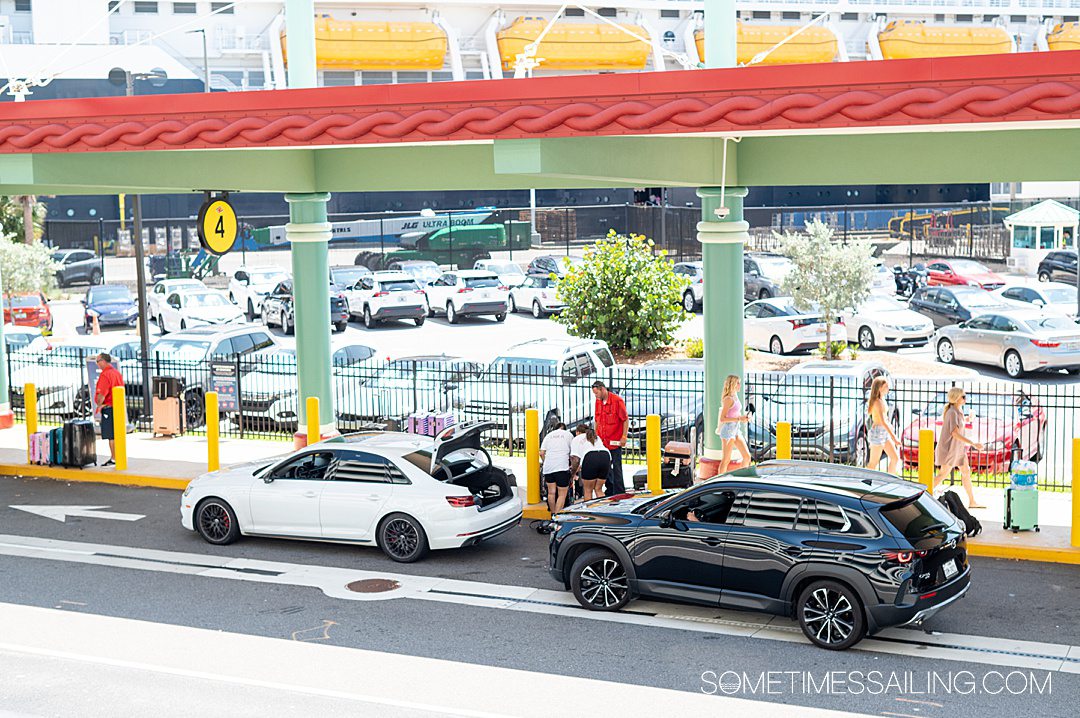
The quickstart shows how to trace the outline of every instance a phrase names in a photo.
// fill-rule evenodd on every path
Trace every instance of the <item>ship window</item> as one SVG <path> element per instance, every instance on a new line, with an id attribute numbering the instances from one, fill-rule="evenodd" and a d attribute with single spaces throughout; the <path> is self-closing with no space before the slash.
<path id="1" fill-rule="evenodd" d="M 959 14 L 955 16 L 956 22 L 961 23 L 973 23 L 973 15 L 969 14 Z"/>
<path id="2" fill-rule="evenodd" d="M 771 12 L 767 11 L 753 11 L 752 14 L 753 19 L 767 20 L 771 19 Z"/>
<path id="3" fill-rule="evenodd" d="M 597 13 L 602 17 L 614 18 L 617 14 L 616 8 L 600 8 Z"/>
<path id="4" fill-rule="evenodd" d="M 136 1 L 134 4 L 134 12 L 138 14 L 158 14 L 158 2 L 144 2 Z"/>
<path id="5" fill-rule="evenodd" d="M 661 18 L 672 18 L 676 19 L 680 17 L 680 11 L 676 9 L 661 9 Z"/>
<path id="6" fill-rule="evenodd" d="M 230 15 L 235 13 L 235 2 L 211 2 L 211 11 L 216 13 L 220 10 L 218 14 L 225 15 Z"/>
<path id="7" fill-rule="evenodd" d="M 363 71 L 361 74 L 361 83 L 364 85 L 375 85 L 392 84 L 393 80 L 393 73 L 388 71 Z"/>
<path id="8" fill-rule="evenodd" d="M 1010 18 L 1010 23 L 1015 24 L 1027 24 L 1028 20 L 1027 16 L 1023 15 L 1011 15 Z"/>
<path id="9" fill-rule="evenodd" d="M 787 20 L 801 20 L 801 13 L 797 11 L 786 11 L 782 13 L 782 19 Z"/>
<path id="10" fill-rule="evenodd" d="M 32 12 L 32 4 L 31 0 L 15 0 L 15 12 L 25 12 L 27 13 Z"/>
<path id="11" fill-rule="evenodd" d="M 859 21 L 859 13 L 855 12 L 848 12 L 846 13 L 842 13 L 840 19 L 843 21 Z"/>
<path id="12" fill-rule="evenodd" d="M 351 86 L 356 84 L 354 71 L 323 71 L 323 85 L 328 87 L 333 86 Z"/>
<path id="13" fill-rule="evenodd" d="M 196 14 L 197 12 L 196 2 L 174 2 L 172 5 L 173 14 Z"/>
<path id="14" fill-rule="evenodd" d="M 412 71 L 397 71 L 397 82 L 400 83 L 407 84 L 424 83 L 428 81 L 428 72 Z"/>
<path id="15" fill-rule="evenodd" d="M 585 13 L 584 9 L 580 8 L 566 8 L 564 12 L 564 16 L 569 17 L 584 17 Z"/>

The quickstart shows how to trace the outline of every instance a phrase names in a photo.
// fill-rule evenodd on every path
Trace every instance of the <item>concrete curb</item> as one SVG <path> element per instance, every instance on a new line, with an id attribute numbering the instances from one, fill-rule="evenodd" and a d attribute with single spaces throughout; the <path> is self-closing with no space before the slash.
<path id="1" fill-rule="evenodd" d="M 182 491 L 189 483 L 190 479 L 160 477 L 97 469 L 93 468 L 81 469 L 48 466 L 0 464 L 0 475 L 23 477 L 43 478 L 57 480 L 109 484 L 126 486 L 170 489 Z"/>

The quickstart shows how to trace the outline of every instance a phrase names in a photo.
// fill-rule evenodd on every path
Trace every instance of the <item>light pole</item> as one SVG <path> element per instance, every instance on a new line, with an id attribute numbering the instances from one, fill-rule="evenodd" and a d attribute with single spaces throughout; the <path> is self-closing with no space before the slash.
<path id="1" fill-rule="evenodd" d="M 210 71 L 208 63 L 207 40 L 206 31 L 204 27 L 199 29 L 187 31 L 187 34 L 191 34 L 198 33 L 202 35 L 202 45 L 204 80 L 204 93 L 210 93 Z"/>

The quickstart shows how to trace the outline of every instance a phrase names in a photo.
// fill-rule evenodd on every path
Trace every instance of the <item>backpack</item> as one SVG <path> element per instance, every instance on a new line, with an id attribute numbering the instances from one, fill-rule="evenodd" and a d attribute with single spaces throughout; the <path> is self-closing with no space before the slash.
<path id="1" fill-rule="evenodd" d="M 940 502 L 944 505 L 946 509 L 964 524 L 965 530 L 967 536 L 977 536 L 982 530 L 981 524 L 967 509 L 960 498 L 955 492 L 950 490 L 943 493 L 940 498 Z"/>

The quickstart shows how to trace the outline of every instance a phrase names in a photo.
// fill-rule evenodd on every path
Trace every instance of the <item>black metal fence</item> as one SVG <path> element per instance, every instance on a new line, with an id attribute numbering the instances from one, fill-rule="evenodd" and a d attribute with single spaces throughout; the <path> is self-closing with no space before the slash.
<path id="1" fill-rule="evenodd" d="M 559 420 L 571 426 L 592 420 L 594 406 L 591 384 L 599 375 L 625 400 L 630 416 L 626 460 L 644 461 L 645 416 L 660 414 L 662 442 L 687 440 L 700 449 L 704 438 L 704 375 L 701 365 L 692 363 L 656 368 L 592 367 L 582 363 L 562 368 L 543 360 L 498 361 L 488 366 L 461 360 L 427 361 L 371 359 L 357 362 L 334 362 L 333 383 L 336 423 L 342 433 L 371 429 L 408 430 L 410 415 L 433 414 L 456 422 L 486 420 L 496 425 L 488 439 L 502 453 L 521 455 L 525 441 L 525 409 L 537 408 L 545 431 Z M 1036 461 L 1041 488 L 1062 490 L 1071 484 L 1071 446 L 1080 399 L 1077 385 L 892 378 L 890 422 L 899 441 L 899 457 L 904 475 L 916 475 L 920 429 L 938 431 L 946 394 L 955 385 L 967 391 L 968 435 L 983 447 L 967 452 L 978 485 L 1005 486 L 1013 459 Z M 861 377 L 788 373 L 748 373 L 743 397 L 750 419 L 740 432 L 755 462 L 777 455 L 777 422 L 791 423 L 793 457 L 864 465 L 870 453 L 866 407 L 869 384 Z M 219 393 L 222 436 L 289 439 L 297 429 L 298 399 L 295 358 L 280 354 L 212 360 L 157 356 L 150 361 L 150 374 L 182 379 L 186 433 L 205 434 L 205 393 L 213 389 Z M 12 405 L 17 414 L 23 414 L 23 384 L 31 380 L 37 385 L 39 415 L 44 422 L 92 414 L 86 373 L 90 350 L 58 352 L 8 353 Z M 124 358 L 117 363 L 127 382 L 128 417 L 146 428 L 153 409 L 146 409 L 140 384 L 141 362 Z"/>

